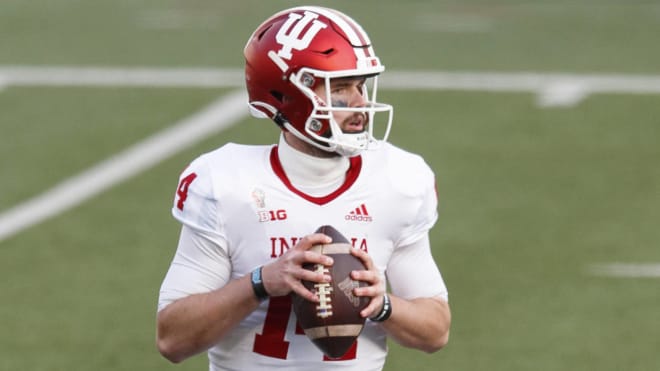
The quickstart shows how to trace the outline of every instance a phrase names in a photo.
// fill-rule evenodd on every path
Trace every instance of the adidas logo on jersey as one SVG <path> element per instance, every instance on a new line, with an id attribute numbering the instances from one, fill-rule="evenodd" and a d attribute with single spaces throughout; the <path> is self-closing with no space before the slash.
<path id="1" fill-rule="evenodd" d="M 370 216 L 368 212 L 365 204 L 361 204 L 360 206 L 351 211 L 346 215 L 345 216 L 345 220 L 352 221 L 372 222 L 373 220 L 371 216 Z"/>

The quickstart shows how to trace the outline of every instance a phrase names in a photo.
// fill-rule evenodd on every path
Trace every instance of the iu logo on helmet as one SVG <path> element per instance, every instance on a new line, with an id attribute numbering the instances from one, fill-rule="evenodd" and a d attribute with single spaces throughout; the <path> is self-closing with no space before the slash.
<path id="1" fill-rule="evenodd" d="M 277 52 L 279 56 L 286 59 L 291 59 L 292 55 L 292 49 L 299 50 L 304 50 L 309 46 L 313 39 L 320 30 L 326 28 L 326 24 L 316 19 L 319 15 L 305 10 L 304 15 L 296 13 L 290 13 L 288 19 L 280 29 L 276 35 L 276 41 L 282 45 L 282 49 Z M 309 22 L 313 23 L 308 28 Z M 307 29 L 305 33 L 302 32 Z"/>
<path id="2" fill-rule="evenodd" d="M 289 60 L 292 58 L 292 50 L 304 50 L 310 45 L 313 39 L 319 31 L 327 27 L 327 25 L 317 19 L 319 15 L 309 11 L 305 11 L 303 16 L 297 13 L 290 13 L 288 18 L 276 35 L 276 41 L 283 46 L 277 53 L 279 61 L 273 60 L 280 65 L 281 58 Z M 272 52 L 270 55 L 273 58 Z"/>

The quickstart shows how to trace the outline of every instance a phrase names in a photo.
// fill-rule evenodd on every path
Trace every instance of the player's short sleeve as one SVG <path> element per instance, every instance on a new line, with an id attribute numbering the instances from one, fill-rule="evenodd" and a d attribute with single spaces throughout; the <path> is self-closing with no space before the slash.
<path id="1" fill-rule="evenodd" d="M 158 303 L 158 311 L 162 310 L 168 305 L 177 300 L 194 294 L 208 292 L 224 286 L 230 280 L 231 264 L 225 249 L 221 248 L 214 242 L 212 237 L 203 231 L 190 228 L 184 224 L 182 227 L 176 252 L 161 286 Z"/>
<path id="2" fill-rule="evenodd" d="M 159 301 L 159 311 L 172 302 L 184 297 L 197 293 L 208 292 L 223 286 L 228 282 L 231 270 L 231 265 L 228 255 L 228 249 L 222 222 L 217 193 L 215 189 L 213 175 L 208 164 L 208 155 L 202 155 L 191 163 L 180 175 L 173 201 L 172 214 L 183 225 L 175 255 L 161 287 Z"/>
<path id="3" fill-rule="evenodd" d="M 212 174 L 209 168 L 206 158 L 202 156 L 191 163 L 180 175 L 178 185 L 174 197 L 172 209 L 172 215 L 179 221 L 186 226 L 204 233 L 206 237 L 217 245 L 224 248 L 226 244 L 225 236 L 218 202 L 214 187 Z"/>
<path id="4" fill-rule="evenodd" d="M 392 185 L 398 206 L 400 226 L 394 239 L 394 249 L 386 267 L 386 276 L 391 289 L 395 295 L 408 299 L 423 297 L 441 297 L 447 299 L 447 290 L 439 269 L 432 255 L 429 238 L 429 232 L 438 220 L 438 201 L 434 172 L 421 156 L 394 147 L 390 149 L 387 163 Z"/>

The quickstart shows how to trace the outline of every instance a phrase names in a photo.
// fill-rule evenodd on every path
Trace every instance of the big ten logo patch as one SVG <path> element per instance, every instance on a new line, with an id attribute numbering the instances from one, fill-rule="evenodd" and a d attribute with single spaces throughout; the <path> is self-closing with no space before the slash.
<path id="1" fill-rule="evenodd" d="M 260 222 L 278 221 L 287 220 L 287 213 L 285 209 L 279 209 L 277 210 L 261 210 L 257 212 L 258 217 Z"/>

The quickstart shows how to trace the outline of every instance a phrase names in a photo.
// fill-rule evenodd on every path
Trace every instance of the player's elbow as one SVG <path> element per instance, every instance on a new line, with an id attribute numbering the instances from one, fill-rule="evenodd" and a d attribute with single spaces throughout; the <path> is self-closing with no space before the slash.
<path id="1" fill-rule="evenodd" d="M 405 347 L 406 347 L 422 351 L 429 354 L 437 352 L 444 348 L 447 344 L 449 339 L 448 331 L 441 336 L 435 336 L 424 339 L 407 340 L 399 339 L 394 339 L 397 343 Z"/>
<path id="2" fill-rule="evenodd" d="M 434 353 L 444 348 L 448 344 L 451 324 L 451 312 L 448 303 L 444 300 L 434 300 L 432 302 L 437 309 L 435 319 L 432 323 L 427 326 L 430 331 L 426 332 L 427 336 L 423 346 L 420 349 L 428 353 Z"/>
<path id="3" fill-rule="evenodd" d="M 157 323 L 156 347 L 162 356 L 172 363 L 180 363 L 187 357 L 181 345 L 181 341 L 179 341 L 172 331 L 168 331 L 168 327 L 161 313 L 159 313 Z"/>
<path id="4" fill-rule="evenodd" d="M 442 336 L 438 337 L 431 342 L 427 344 L 427 346 L 423 349 L 421 349 L 427 353 L 433 353 L 438 351 L 442 349 L 448 344 L 449 338 L 449 330 L 448 330 L 444 332 Z"/>
<path id="5" fill-rule="evenodd" d="M 178 363 L 182 362 L 185 358 L 180 352 L 178 352 L 176 348 L 172 342 L 165 338 L 158 336 L 156 342 L 157 348 L 161 355 L 169 361 L 173 363 Z"/>
<path id="6" fill-rule="evenodd" d="M 424 348 L 422 350 L 428 353 L 434 353 L 444 348 L 448 344 L 451 324 L 451 313 L 448 304 L 444 301 L 439 301 L 441 310 L 438 312 L 442 314 L 437 317 L 438 321 L 434 323 L 434 326 L 430 326 L 433 330 L 430 332 L 431 336 L 425 344 Z"/>
<path id="7" fill-rule="evenodd" d="M 422 351 L 429 354 L 434 353 L 444 348 L 448 344 L 449 338 L 449 328 L 429 327 L 430 331 L 425 332 L 422 336 L 396 337 L 392 337 L 396 342 L 402 346 Z M 418 332 L 417 335 L 421 335 Z"/>

